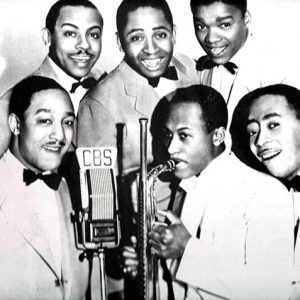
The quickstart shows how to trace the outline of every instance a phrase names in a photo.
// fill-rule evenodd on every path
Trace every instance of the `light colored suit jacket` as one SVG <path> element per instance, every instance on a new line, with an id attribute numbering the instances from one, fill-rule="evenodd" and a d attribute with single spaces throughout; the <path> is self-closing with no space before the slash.
<path id="1" fill-rule="evenodd" d="M 187 195 L 183 207 L 181 219 L 193 236 L 187 245 L 180 263 L 176 278 L 198 288 L 199 298 L 190 299 L 234 299 L 241 300 L 290 299 L 293 281 L 297 281 L 293 274 L 295 266 L 293 262 L 294 256 L 294 204 L 285 187 L 276 179 L 248 168 L 240 162 L 232 155 L 225 153 L 213 160 L 197 179 L 195 184 L 187 190 Z M 201 228 L 200 238 L 196 238 L 200 224 Z"/>
<path id="2" fill-rule="evenodd" d="M 89 277 L 88 260 L 79 261 L 80 252 L 75 247 L 73 226 L 69 215 L 72 211 L 68 188 L 63 178 L 57 192 L 53 191 L 57 197 L 62 241 L 62 270 L 57 269 L 49 243 L 41 225 L 40 220 L 30 201 L 33 191 L 43 197 L 39 189 L 44 183 L 39 180 L 33 184 L 31 188 L 26 187 L 22 179 L 22 165 L 8 153 L 0 162 L 0 271 L 0 299 L 52 299 L 84 299 Z M 63 273 L 64 285 L 58 283 Z"/>
<path id="3" fill-rule="evenodd" d="M 78 114 L 78 146 L 117 146 L 117 131 L 116 124 L 121 123 L 125 124 L 123 137 L 124 141 L 123 148 L 123 163 L 124 173 L 127 173 L 138 168 L 140 162 L 139 145 L 139 118 L 149 118 L 149 124 L 151 116 L 160 98 L 153 87 L 149 85 L 147 79 L 143 77 L 122 61 L 118 67 L 110 73 L 107 77 L 85 96 L 81 102 Z M 183 55 L 174 56 L 170 64 L 175 66 L 178 74 L 178 80 L 174 81 L 177 88 L 197 84 L 199 80 L 197 74 L 194 61 Z M 151 138 L 149 135 L 148 142 L 148 155 L 149 161 L 152 161 Z"/>

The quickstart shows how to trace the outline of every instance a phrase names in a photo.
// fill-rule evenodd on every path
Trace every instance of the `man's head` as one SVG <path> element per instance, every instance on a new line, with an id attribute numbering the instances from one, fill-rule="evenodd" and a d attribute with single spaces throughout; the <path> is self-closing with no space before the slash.
<path id="1" fill-rule="evenodd" d="M 248 34 L 248 25 L 250 21 L 250 16 L 247 10 L 247 0 L 191 0 L 191 8 L 193 15 L 195 33 L 199 43 L 208 56 L 215 64 L 220 65 L 227 63 L 239 51 L 246 41 Z"/>
<path id="2" fill-rule="evenodd" d="M 290 180 L 299 173 L 300 169 L 300 91 L 294 87 L 282 84 L 277 84 L 257 89 L 251 92 L 243 98 L 240 102 L 236 116 L 241 130 L 237 139 L 240 135 L 242 139 L 246 137 L 245 142 L 250 149 L 253 155 L 263 164 L 267 171 L 277 178 Z"/>
<path id="3" fill-rule="evenodd" d="M 43 39 L 45 44 L 49 45 L 49 55 L 60 68 L 70 76 L 79 79 L 87 75 L 98 59 L 100 55 L 102 46 L 102 40 L 103 20 L 100 13 L 94 4 L 87 0 L 58 0 L 50 9 L 46 18 L 46 27 L 43 31 Z"/>
<path id="4" fill-rule="evenodd" d="M 68 149 L 72 141 L 73 133 L 73 126 L 75 118 L 73 106 L 67 92 L 57 83 L 53 80 L 45 77 L 33 76 L 23 80 L 15 86 L 12 92 L 9 109 L 9 125 L 13 134 L 13 138 L 11 148 L 12 153 L 27 167 L 36 172 L 51 171 L 55 170 L 60 166 L 62 158 Z"/>
<path id="5" fill-rule="evenodd" d="M 166 0 L 123 0 L 117 11 L 117 25 L 119 46 L 126 56 L 124 58 L 128 65 L 141 75 L 147 78 L 151 78 L 160 77 L 166 70 L 173 55 L 173 50 L 175 42 L 175 33 L 172 15 Z"/>
<path id="6" fill-rule="evenodd" d="M 174 173 L 177 178 L 181 179 L 200 174 L 212 160 L 220 154 L 224 149 L 225 130 L 227 125 L 227 109 L 226 104 L 223 98 L 217 91 L 210 87 L 197 85 L 176 90 L 174 95 L 169 103 L 166 107 L 163 130 L 164 134 L 164 144 L 171 158 L 178 162 Z"/>

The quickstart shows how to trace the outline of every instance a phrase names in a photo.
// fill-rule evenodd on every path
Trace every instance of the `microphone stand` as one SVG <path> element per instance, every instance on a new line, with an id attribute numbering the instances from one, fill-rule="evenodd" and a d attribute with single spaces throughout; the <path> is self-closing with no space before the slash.
<path id="1" fill-rule="evenodd" d="M 106 284 L 105 261 L 105 257 L 104 248 L 100 248 L 98 249 L 98 253 L 100 272 L 100 292 L 101 298 L 102 300 L 106 300 L 107 299 Z"/>
<path id="2" fill-rule="evenodd" d="M 75 229 L 75 236 L 77 248 L 81 250 L 88 250 L 92 251 L 97 254 L 99 262 L 100 276 L 100 292 L 101 300 L 106 300 L 107 298 L 106 283 L 105 260 L 105 255 L 104 248 L 97 244 L 92 242 L 86 242 L 86 235 L 85 230 L 87 225 L 86 223 L 87 213 L 83 211 L 79 213 L 79 224 L 81 224 L 82 228 L 82 239 L 83 239 L 82 243 L 78 241 L 78 230 L 76 224 L 77 223 L 74 223 Z M 86 213 L 86 216 L 82 215 Z M 94 254 L 92 257 L 94 258 Z"/>

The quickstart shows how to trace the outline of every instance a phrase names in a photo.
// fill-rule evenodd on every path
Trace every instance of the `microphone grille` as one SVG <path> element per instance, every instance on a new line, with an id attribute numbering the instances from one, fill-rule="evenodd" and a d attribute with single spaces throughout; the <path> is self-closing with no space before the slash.
<path id="1" fill-rule="evenodd" d="M 90 180 L 88 180 L 90 193 L 89 194 L 89 204 L 91 216 L 91 221 L 102 220 L 109 220 L 114 218 L 114 213 L 115 209 L 114 205 L 115 193 L 114 180 L 113 176 L 112 169 L 108 168 L 97 168 L 93 169 L 87 169 L 87 175 Z"/>

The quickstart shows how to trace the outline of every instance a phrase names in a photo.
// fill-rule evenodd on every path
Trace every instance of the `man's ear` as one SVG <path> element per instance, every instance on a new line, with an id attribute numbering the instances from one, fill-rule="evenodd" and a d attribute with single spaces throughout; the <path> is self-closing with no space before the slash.
<path id="1" fill-rule="evenodd" d="M 214 130 L 213 139 L 213 143 L 215 147 L 216 145 L 216 147 L 221 145 L 224 141 L 225 137 L 225 129 L 224 127 L 220 127 Z"/>
<path id="2" fill-rule="evenodd" d="M 173 35 L 173 43 L 175 46 L 176 40 L 176 32 L 177 28 L 175 24 L 173 26 L 173 33 L 172 31 Z"/>
<path id="3" fill-rule="evenodd" d="M 50 31 L 46 28 L 43 28 L 42 31 L 42 39 L 45 45 L 46 47 L 47 45 L 47 47 L 51 45 L 51 35 Z"/>
<path id="4" fill-rule="evenodd" d="M 115 33 L 115 34 L 118 47 L 121 52 L 124 52 L 121 44 L 120 37 L 118 32 Z"/>
<path id="5" fill-rule="evenodd" d="M 13 113 L 12 112 L 9 116 L 8 122 L 9 120 L 9 126 L 11 131 L 15 136 L 19 134 L 20 132 L 20 121 L 18 117 Z"/>
<path id="6" fill-rule="evenodd" d="M 247 10 L 244 17 L 244 21 L 246 25 L 250 25 L 249 24 L 251 21 L 251 15 L 249 11 Z"/>

